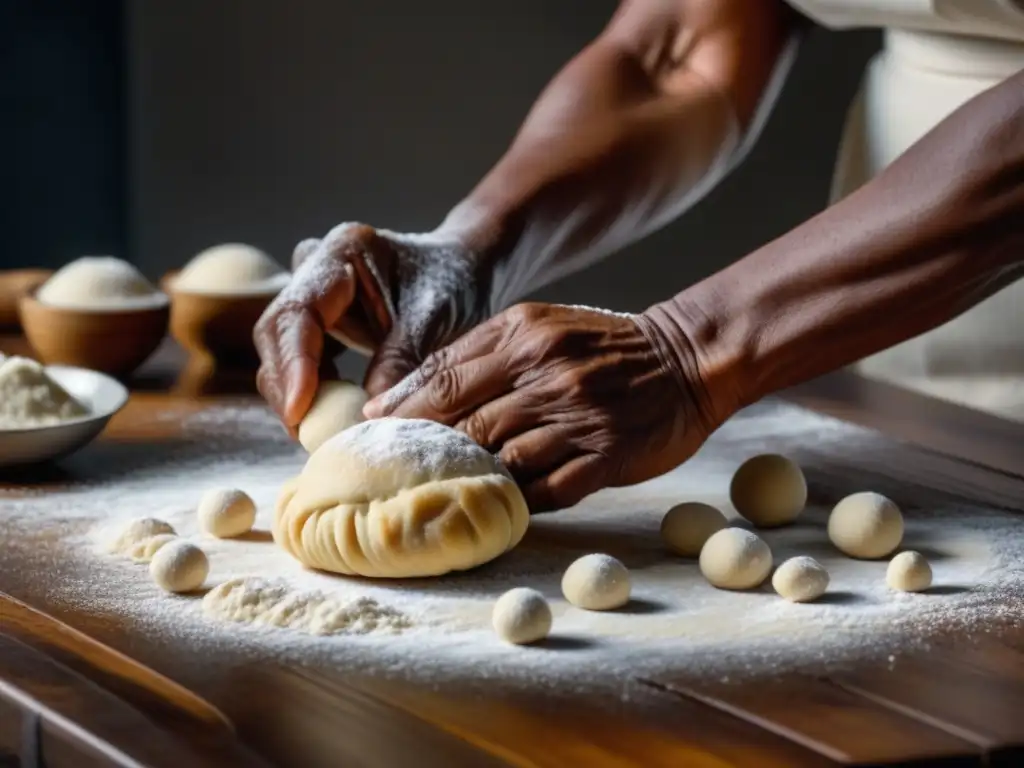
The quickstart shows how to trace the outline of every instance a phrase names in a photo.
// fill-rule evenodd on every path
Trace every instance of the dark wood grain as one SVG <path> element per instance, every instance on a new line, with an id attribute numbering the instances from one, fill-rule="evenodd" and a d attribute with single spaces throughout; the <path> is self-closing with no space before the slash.
<path id="1" fill-rule="evenodd" d="M 917 763 L 932 765 L 982 765 L 983 750 L 977 744 L 914 716 L 885 705 L 828 681 L 810 677 L 794 676 L 776 680 L 759 680 L 755 686 L 730 683 L 699 683 L 661 679 L 653 681 L 666 689 L 742 719 L 841 763 L 856 765 L 907 765 Z"/>
<path id="2" fill-rule="evenodd" d="M 154 768 L 179 768 L 186 765 L 201 768 L 217 766 L 259 766 L 263 763 L 241 752 L 211 754 L 164 730 L 120 699 L 83 677 L 14 639 L 0 635 L 0 698 L 20 709 L 24 718 L 40 717 L 43 725 L 43 757 L 46 765 L 51 764 L 46 751 L 48 743 L 55 752 L 52 764 L 79 765 L 94 763 L 98 765 L 132 766 L 139 763 Z M 23 738 L 19 746 L 23 752 L 27 746 Z"/>
<path id="3" fill-rule="evenodd" d="M 999 670 L 989 671 L 959 660 L 954 653 L 917 657 L 901 657 L 888 666 L 873 666 L 833 678 L 834 683 L 851 692 L 958 736 L 979 746 L 991 758 L 1007 764 L 1015 759 L 1024 764 L 1024 685 L 1013 677 L 1017 670 L 1024 670 L 1024 655 L 1018 655 Z"/>

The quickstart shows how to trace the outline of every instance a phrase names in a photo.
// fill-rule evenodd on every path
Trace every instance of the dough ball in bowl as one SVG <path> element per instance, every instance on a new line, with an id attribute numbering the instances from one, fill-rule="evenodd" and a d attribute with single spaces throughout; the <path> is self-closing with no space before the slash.
<path id="1" fill-rule="evenodd" d="M 309 453 L 313 453 L 327 440 L 347 428 L 363 421 L 362 409 L 368 400 L 368 395 L 360 386 L 348 381 L 325 381 L 320 386 L 310 409 L 299 425 L 298 430 L 298 441 Z"/>
<path id="2" fill-rule="evenodd" d="M 383 578 L 425 577 L 473 568 L 497 557 L 520 543 L 528 526 L 529 511 L 518 486 L 496 458 L 461 432 L 428 420 L 385 418 L 362 422 L 332 437 L 310 456 L 300 475 L 285 486 L 277 502 L 273 532 L 276 543 L 307 567 L 348 575 Z"/>
<path id="3" fill-rule="evenodd" d="M 217 538 L 233 538 L 251 531 L 256 519 L 256 504 L 249 495 L 239 489 L 213 489 L 203 494 L 197 509 L 197 515 L 201 529 L 205 532 Z"/>
<path id="4" fill-rule="evenodd" d="M 796 463 L 784 456 L 776 454 L 763 454 L 748 459 L 736 471 L 730 484 L 730 498 L 738 513 L 759 528 L 772 528 L 792 522 L 805 507 L 807 499 L 807 485 L 802 471 Z"/>
<path id="5" fill-rule="evenodd" d="M 712 585 L 722 589 L 738 590 L 753 589 L 764 582 L 772 568 L 772 555 L 769 547 L 760 537 L 750 531 L 738 528 L 725 528 L 711 536 L 702 549 L 699 560 L 699 566 L 703 575 Z"/>
<path id="6" fill-rule="evenodd" d="M 110 256 L 86 256 L 69 263 L 55 273 L 37 290 L 36 299 L 47 306 L 81 310 L 105 311 L 167 304 L 167 297 L 156 288 L 130 263 Z"/>
<path id="7" fill-rule="evenodd" d="M 684 557 L 696 558 L 709 537 L 729 524 L 722 512 L 713 506 L 699 502 L 685 502 L 672 507 L 666 514 L 662 521 L 660 531 L 663 541 L 670 550 Z"/>
<path id="8" fill-rule="evenodd" d="M 252 246 L 236 243 L 229 243 L 212 247 L 197 254 L 173 279 L 173 289 L 178 292 L 230 295 L 235 294 L 268 292 L 277 293 L 288 281 L 289 273 L 267 254 Z"/>
<path id="9" fill-rule="evenodd" d="M 547 637 L 551 630 L 553 619 L 549 604 L 541 593 L 531 588 L 519 587 L 504 593 L 495 603 L 492 614 L 492 625 L 497 635 L 502 639 L 510 643 L 519 645 L 537 642 Z"/>
<path id="10" fill-rule="evenodd" d="M 621 607 L 629 601 L 631 592 L 631 580 L 627 568 L 617 559 L 609 555 L 597 553 L 584 556 L 574 561 L 564 573 L 562 581 L 562 591 L 567 600 L 575 606 L 593 611 L 610 610 Z"/>
<path id="11" fill-rule="evenodd" d="M 85 257 L 70 263 L 55 273 L 33 293 L 24 294 L 19 298 L 18 310 L 22 328 L 38 358 L 47 365 L 66 365 L 85 368 L 118 377 L 126 376 L 136 369 L 155 351 L 166 335 L 170 309 L 168 297 L 148 282 L 131 264 L 112 257 Z"/>
<path id="12" fill-rule="evenodd" d="M 846 497 L 834 506 L 828 521 L 828 536 L 835 546 L 848 556 L 861 559 L 877 559 L 887 556 L 897 549 L 902 540 L 904 529 L 902 513 L 897 505 L 885 496 L 872 492 L 859 492 Z"/>

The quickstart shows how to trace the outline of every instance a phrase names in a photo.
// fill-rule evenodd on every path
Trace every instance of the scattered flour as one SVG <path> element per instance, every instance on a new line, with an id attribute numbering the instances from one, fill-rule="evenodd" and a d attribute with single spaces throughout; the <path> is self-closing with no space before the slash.
<path id="1" fill-rule="evenodd" d="M 373 598 L 363 597 L 340 601 L 317 591 L 294 591 L 283 583 L 273 583 L 257 577 L 230 579 L 213 588 L 203 599 L 203 610 L 206 615 L 223 620 L 292 629 L 316 635 L 347 634 L 366 634 L 378 631 L 399 632 L 412 625 L 401 612 L 382 606 Z"/>
<path id="2" fill-rule="evenodd" d="M 88 415 L 88 409 L 65 390 L 47 374 L 43 366 L 32 360 L 18 356 L 8 357 L 0 356 L 0 429 L 22 429 L 53 425 Z"/>
<path id="3" fill-rule="evenodd" d="M 183 682 L 205 691 L 226 675 L 252 664 L 288 662 L 318 671 L 389 675 L 431 683 L 624 689 L 631 679 L 713 675 L 735 679 L 793 669 L 830 669 L 865 658 L 882 660 L 950 638 L 995 633 L 1024 624 L 1024 516 L 955 500 L 908 477 L 910 464 L 938 479 L 945 460 L 787 405 L 768 403 L 750 409 L 723 426 L 688 465 L 636 488 L 604 490 L 572 510 L 536 517 L 518 549 L 474 571 L 428 580 L 375 582 L 308 571 L 274 545 L 268 532 L 278 490 L 305 463 L 305 450 L 290 442 L 271 414 L 260 407 L 223 406 L 195 414 L 164 414 L 184 423 L 181 442 L 159 450 L 127 449 L 74 474 L 91 479 L 42 495 L 19 496 L 0 490 L 7 545 L 0 549 L 0 588 L 78 622 L 92 633 L 158 669 L 194 674 Z M 800 554 L 816 558 L 832 575 L 828 593 L 816 603 L 794 604 L 775 596 L 769 583 L 753 592 L 721 592 L 704 581 L 696 562 L 668 555 L 659 537 L 660 520 L 669 507 L 686 499 L 716 505 L 736 519 L 727 497 L 732 472 L 748 456 L 771 451 L 792 456 L 809 478 L 809 510 L 794 526 L 762 532 L 777 564 Z M 149 580 L 145 567 L 102 552 L 97 534 L 111 523 L 144 513 L 168 522 L 184 538 L 200 537 L 194 509 L 205 487 L 242 487 L 258 504 L 256 528 L 237 540 L 203 540 L 210 562 L 208 597 L 166 595 Z M 863 488 L 885 493 L 904 509 L 907 527 L 904 546 L 923 553 L 933 565 L 935 587 L 923 594 L 896 593 L 885 585 L 886 562 L 853 561 L 837 554 L 825 535 L 828 509 L 840 498 Z M 616 612 L 599 613 L 574 608 L 561 596 L 560 581 L 569 563 L 594 551 L 618 558 L 632 574 L 632 601 Z M 550 640 L 522 648 L 501 642 L 490 627 L 494 601 L 510 588 L 532 587 L 548 598 L 554 618 Z"/>

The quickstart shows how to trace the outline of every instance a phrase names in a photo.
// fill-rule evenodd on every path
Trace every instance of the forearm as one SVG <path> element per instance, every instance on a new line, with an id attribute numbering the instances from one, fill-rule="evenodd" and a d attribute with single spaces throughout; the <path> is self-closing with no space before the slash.
<path id="1" fill-rule="evenodd" d="M 846 199 L 753 254 L 646 313 L 682 365 L 699 372 L 713 420 L 725 419 L 732 411 L 772 393 L 833 370 L 939 326 L 1018 278 L 1024 271 L 1024 81 L 1023 73 L 966 104 L 911 148 L 877 178 Z"/>
<path id="2" fill-rule="evenodd" d="M 773 1 L 752 5 L 746 0 L 645 0 L 626 3 L 604 33 L 557 76 L 538 99 L 507 153 L 462 203 L 455 207 L 440 229 L 469 241 L 488 261 L 495 278 L 492 303 L 496 309 L 651 232 L 678 215 L 723 176 L 751 122 L 788 41 L 792 17 Z"/>

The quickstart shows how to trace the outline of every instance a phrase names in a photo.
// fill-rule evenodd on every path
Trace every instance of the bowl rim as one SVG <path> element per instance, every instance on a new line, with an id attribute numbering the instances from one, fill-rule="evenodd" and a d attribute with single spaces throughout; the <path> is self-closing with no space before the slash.
<path id="1" fill-rule="evenodd" d="M 117 392 L 117 401 L 114 407 L 101 412 L 92 411 L 82 416 L 61 421 L 56 423 L 25 427 L 7 428 L 0 427 L 0 435 L 37 434 L 42 432 L 59 430 L 92 422 L 104 422 L 108 421 L 126 406 L 130 398 L 130 391 L 120 381 L 99 371 L 74 366 L 58 365 L 43 365 L 44 370 L 48 372 L 55 370 L 87 374 L 103 380 L 104 384 L 113 387 Z"/>

